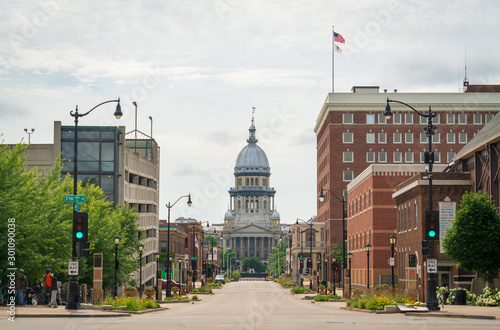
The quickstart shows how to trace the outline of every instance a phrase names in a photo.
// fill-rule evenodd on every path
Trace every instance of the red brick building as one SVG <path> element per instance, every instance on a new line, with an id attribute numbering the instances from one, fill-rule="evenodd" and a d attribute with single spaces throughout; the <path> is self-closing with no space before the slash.
<path id="1" fill-rule="evenodd" d="M 468 93 L 379 93 L 379 87 L 353 87 L 352 93 L 329 93 L 318 116 L 314 130 L 317 137 L 317 187 L 318 195 L 321 188 L 331 189 L 338 198 L 346 195 L 347 184 L 360 174 L 371 164 L 423 164 L 423 153 L 427 147 L 427 139 L 422 129 L 427 123 L 426 118 L 421 117 L 410 109 L 402 105 L 392 103 L 393 118 L 388 123 L 382 115 L 388 98 L 408 103 L 420 112 L 426 112 L 430 106 L 439 115 L 433 120 L 437 129 L 433 139 L 433 148 L 436 164 L 445 164 L 455 156 L 470 139 L 500 110 L 500 93 L 496 90 L 476 89 L 470 84 Z M 325 193 L 325 201 L 317 204 L 317 222 L 325 222 L 327 255 L 331 252 L 332 244 L 342 244 L 342 204 L 329 193 Z"/>

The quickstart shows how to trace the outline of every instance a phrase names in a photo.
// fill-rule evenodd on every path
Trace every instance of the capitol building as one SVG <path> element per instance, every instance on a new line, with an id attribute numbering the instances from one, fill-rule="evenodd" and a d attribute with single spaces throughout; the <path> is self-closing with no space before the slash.
<path id="1" fill-rule="evenodd" d="M 223 242 L 224 250 L 231 248 L 236 252 L 238 260 L 255 256 L 263 261 L 267 260 L 273 249 L 279 241 L 281 233 L 280 226 L 280 216 L 274 206 L 276 190 L 270 186 L 270 167 L 266 153 L 257 144 L 255 123 L 253 116 L 249 132 L 248 144 L 239 152 L 234 169 L 235 187 L 231 187 L 229 191 L 230 201 L 230 206 L 224 217 Z"/>

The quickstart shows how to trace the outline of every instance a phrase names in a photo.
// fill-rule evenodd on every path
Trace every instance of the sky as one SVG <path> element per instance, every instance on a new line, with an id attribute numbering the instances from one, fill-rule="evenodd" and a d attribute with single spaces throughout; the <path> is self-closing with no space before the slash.
<path id="1" fill-rule="evenodd" d="M 274 0 L 202 0 L 136 1 L 17 0 L 0 2 L 0 132 L 3 143 L 27 142 L 26 128 L 36 130 L 31 136 L 31 143 L 53 143 L 53 121 L 61 121 L 63 125 L 75 125 L 70 113 L 77 104 L 81 113 L 100 103 L 120 97 L 124 116 L 118 121 L 112 116 L 115 105 L 104 105 L 79 121 L 80 126 L 126 126 L 127 133 L 134 129 L 134 100 L 138 105 L 138 130 L 150 134 L 149 116 L 153 116 L 153 136 L 161 147 L 160 193 L 160 220 L 167 217 L 166 204 L 190 192 L 194 202 L 190 209 L 181 201 L 172 208 L 171 218 L 190 217 L 220 224 L 229 205 L 228 189 L 234 185 L 233 168 L 237 155 L 245 145 L 254 106 L 258 143 L 268 156 L 271 168 L 271 184 L 277 191 L 275 201 L 283 223 L 293 223 L 297 218 L 307 219 L 316 214 L 316 137 L 313 131 L 319 111 L 332 87 L 332 27 L 345 38 L 345 44 L 336 43 L 343 51 L 335 54 L 335 92 L 349 92 L 354 85 L 373 85 L 402 92 L 459 92 L 466 62 L 470 84 L 500 84 L 500 1 L 355 0 L 321 0 L 284 1 Z"/>

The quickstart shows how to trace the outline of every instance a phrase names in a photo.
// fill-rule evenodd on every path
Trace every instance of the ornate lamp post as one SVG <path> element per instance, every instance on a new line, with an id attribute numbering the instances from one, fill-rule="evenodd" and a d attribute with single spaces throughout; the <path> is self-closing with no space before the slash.
<path id="1" fill-rule="evenodd" d="M 392 286 L 393 292 L 395 291 L 395 287 L 394 270 L 394 246 L 397 240 L 397 238 L 394 234 L 389 237 L 389 241 L 391 245 L 391 254 L 392 262 L 391 266 L 392 270 Z"/>
<path id="2" fill-rule="evenodd" d="M 333 276 L 333 282 L 334 288 L 333 292 L 335 296 L 336 294 L 336 271 L 337 267 L 336 258 L 335 256 L 332 256 L 332 260 Z"/>
<path id="3" fill-rule="evenodd" d="M 423 129 L 428 139 L 428 143 L 429 151 L 424 153 L 425 163 L 427 163 L 429 170 L 427 171 L 429 183 L 429 211 L 433 211 L 432 200 L 432 172 L 434 160 L 434 155 L 432 149 L 432 141 L 436 128 L 433 124 L 432 118 L 437 116 L 436 112 L 432 113 L 430 105 L 427 114 L 421 113 L 411 106 L 403 102 L 394 100 L 387 99 L 386 107 L 384 112 L 384 116 L 388 121 L 393 117 L 389 103 L 399 103 L 411 109 L 420 116 L 428 119 L 428 125 Z M 436 282 L 434 278 L 434 274 L 430 272 L 427 284 L 427 290 L 426 305 L 429 310 L 439 310 L 439 302 L 436 293 Z M 433 238 L 430 242 L 430 251 L 429 258 L 433 258 L 434 254 L 434 241 Z"/>
<path id="4" fill-rule="evenodd" d="M 138 246 L 139 252 L 140 270 L 140 281 L 139 292 L 140 298 L 142 298 L 142 294 L 143 290 L 142 285 L 142 253 L 144 249 L 144 245 L 142 243 Z"/>
<path id="5" fill-rule="evenodd" d="M 159 288 L 158 285 L 159 280 L 160 276 L 159 271 L 159 263 L 160 253 L 156 252 L 154 255 L 156 262 L 156 267 L 157 265 L 156 272 L 156 286 L 155 284 L 156 290 L 156 299 L 158 302 L 159 298 L 159 290 L 162 290 L 162 288 Z M 167 282 L 167 286 L 168 288 L 168 284 Z"/>
<path id="6" fill-rule="evenodd" d="M 325 279 L 324 277 L 325 282 L 328 282 L 328 260 L 329 262 L 328 256 L 325 255 L 324 264 L 325 262 L 324 269 Z"/>
<path id="7" fill-rule="evenodd" d="M 115 263 L 114 290 L 114 297 L 116 297 L 118 296 L 117 283 L 117 271 L 119 268 L 118 257 L 117 259 L 118 251 L 118 246 L 120 242 L 121 238 L 121 237 L 117 235 L 114 237 L 115 249 Z"/>
<path id="8" fill-rule="evenodd" d="M 118 103 L 114 114 L 117 119 L 121 118 L 123 114 L 121 110 L 119 97 L 117 100 L 111 100 L 103 102 L 97 105 L 84 114 L 80 114 L 78 111 L 78 106 L 76 106 L 75 112 L 70 111 L 70 115 L 75 118 L 74 147 L 73 167 L 74 167 L 73 173 L 74 181 L 74 195 L 77 195 L 78 169 L 78 124 L 79 118 L 87 115 L 91 112 L 98 107 L 107 103 L 114 102 Z M 65 309 L 80 309 L 82 308 L 79 302 L 78 280 L 76 276 L 71 276 L 69 280 L 69 290 L 68 299 Z M 77 258 L 77 243 L 73 238 L 72 247 L 72 259 L 74 262 Z M 76 212 L 73 207 L 74 214 Z"/>
<path id="9" fill-rule="evenodd" d="M 349 264 L 349 299 L 352 295 L 351 294 L 352 285 L 351 287 L 352 280 L 352 276 L 351 271 L 352 270 L 351 265 L 351 260 L 353 256 L 353 255 L 350 251 L 348 254 L 347 252 L 347 257 Z"/>
<path id="10" fill-rule="evenodd" d="M 369 264 L 369 258 L 370 252 L 372 249 L 372 248 L 371 244 L 367 244 L 366 246 L 365 244 L 365 249 L 367 253 L 367 287 L 369 290 L 370 286 L 370 281 Z"/>
<path id="11" fill-rule="evenodd" d="M 187 197 L 188 199 L 187 204 L 190 208 L 192 204 L 190 194 L 179 197 L 173 204 L 169 202 L 166 206 L 168 210 L 167 231 L 167 256 L 169 256 L 169 261 L 170 259 L 170 211 L 173 206 L 181 199 Z M 166 278 L 167 282 L 166 293 L 166 297 L 170 297 L 171 295 L 171 291 L 170 270 L 170 262 L 168 262 Z"/>

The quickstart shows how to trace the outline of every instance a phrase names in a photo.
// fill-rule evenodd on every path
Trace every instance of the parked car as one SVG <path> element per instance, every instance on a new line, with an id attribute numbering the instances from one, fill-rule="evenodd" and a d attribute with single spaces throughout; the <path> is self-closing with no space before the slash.
<path id="1" fill-rule="evenodd" d="M 220 283 L 225 284 L 225 280 L 224 275 L 216 275 L 215 280 L 214 278 L 214 283 Z"/>
<path id="2" fill-rule="evenodd" d="M 179 287 L 179 288 L 181 287 L 181 283 L 175 282 L 177 281 L 169 280 L 170 284 L 170 288 L 174 287 L 175 286 Z M 167 280 L 162 280 L 162 289 L 167 289 Z"/>

